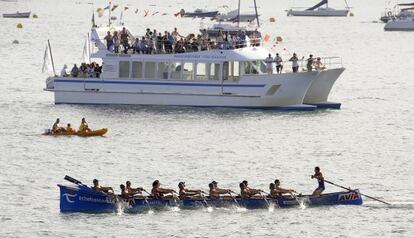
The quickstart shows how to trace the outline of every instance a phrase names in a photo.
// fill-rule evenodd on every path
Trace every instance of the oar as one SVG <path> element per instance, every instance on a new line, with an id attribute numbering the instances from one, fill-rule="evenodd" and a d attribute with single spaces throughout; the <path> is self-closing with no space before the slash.
<path id="1" fill-rule="evenodd" d="M 362 193 L 359 193 L 362 195 L 376 201 L 383 203 L 387 205 L 392 205 L 389 203 L 384 201 L 368 195 L 366 195 Z M 330 184 L 344 189 L 350 191 L 354 192 L 354 190 L 350 189 L 340 185 L 334 183 L 326 180 L 322 180 L 324 181 L 325 181 L 325 182 Z"/>
<path id="2" fill-rule="evenodd" d="M 269 209 L 270 205 L 270 204 L 265 195 L 262 195 L 262 197 L 266 203 Z M 262 191 L 260 192 L 267 194 L 266 192 Z"/>
<path id="3" fill-rule="evenodd" d="M 67 175 L 65 175 L 64 179 L 72 183 L 79 185 L 84 185 L 83 183 Z"/>
<path id="4" fill-rule="evenodd" d="M 206 199 L 204 195 L 204 192 L 201 192 L 200 194 L 207 208 L 208 206 L 209 208 L 209 206 Z"/>
<path id="5" fill-rule="evenodd" d="M 151 210 L 151 207 L 147 199 L 147 197 L 143 196 L 144 198 L 144 200 L 146 204 L 147 205 L 149 210 Z M 141 191 L 143 191 L 149 195 L 152 195 L 144 189 Z"/>
<path id="6" fill-rule="evenodd" d="M 235 202 L 238 207 L 240 207 L 239 203 L 238 202 L 234 196 L 231 194 L 235 192 L 230 191 L 229 194 L 232 198 L 234 202 Z"/>

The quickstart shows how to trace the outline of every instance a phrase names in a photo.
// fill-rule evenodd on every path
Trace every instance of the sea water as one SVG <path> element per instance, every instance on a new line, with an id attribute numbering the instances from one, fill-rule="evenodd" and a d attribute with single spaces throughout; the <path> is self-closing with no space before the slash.
<path id="1" fill-rule="evenodd" d="M 316 1 L 258 1 L 262 32 L 274 38 L 281 35 L 283 42 L 274 46 L 273 53 L 279 52 L 286 61 L 295 51 L 301 56 L 341 56 L 346 70 L 335 85 L 330 96 L 330 101 L 343 103 L 342 110 L 319 110 L 315 112 L 280 112 L 253 110 L 207 109 L 175 107 L 54 105 L 53 93 L 43 91 L 47 74 L 41 74 L 42 61 L 47 39 L 51 41 L 55 66 L 58 73 L 64 64 L 80 64 L 85 36 L 89 29 L 93 10 L 107 5 L 108 1 L 89 1 L 21 0 L 15 2 L 0 1 L 1 13 L 31 10 L 38 15 L 37 19 L 0 19 L 0 90 L 0 237 L 272 237 L 414 237 L 414 164 L 413 159 L 414 129 L 414 32 L 383 32 L 384 25 L 377 22 L 384 7 L 383 0 L 350 1 L 355 17 L 341 18 L 311 18 L 287 17 L 285 11 L 290 5 L 311 6 Z M 238 182 L 248 180 L 251 187 L 265 189 L 276 178 L 280 179 L 283 186 L 305 194 L 311 193 L 318 183 L 310 178 L 315 166 L 320 166 L 326 179 L 351 188 L 359 188 L 363 193 L 383 199 L 395 205 L 389 206 L 365 199 L 362 206 L 311 207 L 267 210 L 213 209 L 155 211 L 151 214 L 60 214 L 58 183 L 66 184 L 62 177 L 67 174 L 87 184 L 97 177 L 103 185 L 113 186 L 118 193 L 120 184 L 130 179 L 133 186 L 142 186 L 149 190 L 153 180 L 159 179 L 163 187 L 176 188 L 179 181 L 186 181 L 187 187 L 207 190 L 209 181 L 216 180 L 221 187 L 238 191 Z M 182 35 L 196 32 L 201 22 L 196 19 L 181 19 L 172 15 L 181 9 L 192 10 L 205 7 L 212 9 L 225 4 L 233 8 L 237 7 L 237 1 L 165 0 L 134 1 L 123 0 L 123 4 L 130 8 L 124 13 L 126 23 L 134 34 L 143 35 L 146 28 L 172 31 L 175 26 Z M 82 117 L 86 118 L 92 128 L 109 127 L 107 136 L 90 138 L 42 136 L 43 131 L 51 126 L 57 117 L 64 123 L 79 124 Z M 242 1 L 242 11 L 253 11 L 251 1 Z M 343 7 L 341 0 L 330 3 L 331 7 Z M 327 185 L 326 192 L 338 192 L 338 188 Z M 108 19 L 98 17 L 95 11 L 96 22 L 101 24 Z M 275 17 L 276 23 L 269 23 L 269 17 Z M 22 23 L 23 29 L 16 29 L 17 23 Z M 112 15 L 119 16 L 120 11 L 116 10 Z M 212 24 L 206 18 L 203 24 Z M 20 44 L 11 44 L 16 39 Z M 150 13 L 144 18 L 146 9 Z"/>

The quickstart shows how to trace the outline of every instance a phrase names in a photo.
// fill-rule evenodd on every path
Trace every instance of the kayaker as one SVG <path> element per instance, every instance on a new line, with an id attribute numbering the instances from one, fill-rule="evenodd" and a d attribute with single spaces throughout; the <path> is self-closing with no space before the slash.
<path id="1" fill-rule="evenodd" d="M 162 188 L 159 186 L 161 185 L 159 181 L 160 180 L 156 180 L 152 183 L 152 187 L 151 194 L 155 199 L 170 199 L 174 198 L 174 193 L 176 193 L 176 191 L 172 189 Z M 165 195 L 168 194 L 170 195 Z"/>
<path id="2" fill-rule="evenodd" d="M 219 196 L 222 195 L 226 194 L 235 193 L 232 190 L 228 189 L 222 189 L 217 187 L 217 183 L 218 184 L 216 181 L 212 181 L 209 185 L 209 194 L 210 198 L 215 199 L 217 199 L 221 197 L 226 199 L 227 198 L 231 199 L 233 197 L 229 196 Z"/>
<path id="3" fill-rule="evenodd" d="M 99 192 L 103 192 L 107 194 L 112 195 L 114 194 L 114 191 L 112 187 L 104 187 L 99 185 L 99 181 L 96 179 L 93 180 L 93 185 L 92 189 Z"/>
<path id="4" fill-rule="evenodd" d="M 318 183 L 318 187 L 316 188 L 312 194 L 314 196 L 318 196 L 325 190 L 324 179 L 324 178 L 321 172 L 320 173 L 320 169 L 317 165 L 314 170 L 315 174 L 310 177 L 313 179 L 317 179 Z"/>
<path id="5" fill-rule="evenodd" d="M 141 187 L 133 188 L 131 187 L 131 183 L 130 181 L 126 181 L 126 190 L 128 194 L 134 195 L 138 194 L 142 194 L 143 193 L 141 192 L 146 190 Z"/>
<path id="6" fill-rule="evenodd" d="M 84 132 L 84 131 L 88 131 L 88 132 L 92 130 L 90 128 L 89 130 L 88 124 L 85 119 L 86 118 L 82 118 L 81 123 L 79 127 L 79 131 Z"/>
<path id="7" fill-rule="evenodd" d="M 52 127 L 52 132 L 55 133 L 63 132 L 65 130 L 64 128 L 59 126 L 60 120 L 58 117 Z"/>
<path id="8" fill-rule="evenodd" d="M 72 128 L 70 123 L 68 123 L 66 128 L 66 132 L 75 132 L 73 128 Z"/>
<path id="9" fill-rule="evenodd" d="M 296 193 L 296 191 L 292 189 L 287 189 L 280 187 L 280 180 L 278 179 L 277 178 L 274 182 L 275 187 L 274 188 L 274 193 L 279 194 L 277 195 L 282 196 L 284 194 L 290 194 L 293 198 L 294 194 L 292 193 Z"/>
<path id="10" fill-rule="evenodd" d="M 185 182 L 179 182 L 178 186 L 179 190 L 179 198 L 183 200 L 183 199 L 190 198 L 199 198 L 201 197 L 201 193 L 204 193 L 200 190 L 193 190 L 185 188 Z"/>

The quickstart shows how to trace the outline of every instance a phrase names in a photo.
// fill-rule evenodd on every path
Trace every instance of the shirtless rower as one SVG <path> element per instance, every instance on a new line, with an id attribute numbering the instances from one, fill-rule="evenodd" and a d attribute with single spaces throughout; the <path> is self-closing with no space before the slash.
<path id="1" fill-rule="evenodd" d="M 293 197 L 294 195 L 292 194 L 297 192 L 296 191 L 292 189 L 287 189 L 280 187 L 280 180 L 278 179 L 277 178 L 274 182 L 274 189 L 273 194 L 277 194 L 277 196 L 283 196 L 285 194 L 289 194 Z"/>
<path id="2" fill-rule="evenodd" d="M 98 192 L 102 192 L 107 194 L 109 195 L 113 195 L 114 193 L 114 191 L 112 187 L 107 187 L 101 186 L 99 185 L 99 181 L 96 179 L 93 180 L 93 185 L 92 189 Z"/>
<path id="3" fill-rule="evenodd" d="M 133 188 L 131 187 L 131 183 L 130 181 L 126 181 L 126 189 L 127 193 L 133 196 L 134 195 L 142 195 L 142 191 L 144 191 L 146 190 L 141 187 Z"/>
<path id="4" fill-rule="evenodd" d="M 200 198 L 202 193 L 204 193 L 200 190 L 193 190 L 185 188 L 185 182 L 179 182 L 178 186 L 179 188 L 179 198 L 183 200 L 183 199 L 190 198 Z"/>
<path id="5" fill-rule="evenodd" d="M 257 189 L 253 189 L 248 187 L 248 181 L 244 180 L 243 182 L 239 184 L 240 190 L 241 188 L 241 193 L 240 193 L 242 198 L 248 198 L 261 193 L 264 190 Z"/>
<path id="6" fill-rule="evenodd" d="M 310 177 L 313 179 L 317 179 L 318 183 L 318 187 L 316 188 L 312 194 L 312 196 L 320 196 L 323 191 L 325 190 L 324 179 L 324 178 L 321 172 L 320 173 L 320 169 L 317 165 L 314 170 L 315 174 Z"/>
<path id="7" fill-rule="evenodd" d="M 174 194 L 176 191 L 172 189 L 162 188 L 159 186 L 161 185 L 159 181 L 160 180 L 156 180 L 152 183 L 152 187 L 151 194 L 155 199 L 171 199 L 175 197 Z M 165 195 L 168 194 L 170 195 Z"/>
<path id="8" fill-rule="evenodd" d="M 121 193 L 121 197 L 125 199 L 131 198 L 130 197 L 131 195 L 127 190 L 124 184 L 122 184 L 120 185 Z"/>
<path id="9" fill-rule="evenodd" d="M 212 181 L 209 185 L 209 194 L 210 198 L 215 199 L 221 198 L 220 197 L 220 195 L 235 193 L 232 190 L 228 189 L 224 189 L 218 188 L 217 184 L 219 184 L 215 181 Z M 232 196 L 221 196 L 224 198 L 232 199 Z"/>
<path id="10" fill-rule="evenodd" d="M 65 129 L 64 128 L 59 126 L 60 120 L 58 117 L 52 127 L 52 131 L 53 133 L 57 133 L 65 131 Z"/>

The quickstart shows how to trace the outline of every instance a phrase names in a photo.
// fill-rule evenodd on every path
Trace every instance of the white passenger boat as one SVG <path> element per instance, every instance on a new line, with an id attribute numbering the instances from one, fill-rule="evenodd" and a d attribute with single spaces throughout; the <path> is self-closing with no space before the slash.
<path id="1" fill-rule="evenodd" d="M 403 4 L 398 4 L 398 6 L 406 6 L 406 8 L 401 9 L 400 13 L 396 16 L 391 18 L 392 19 L 388 21 L 384 27 L 384 30 L 389 31 L 414 31 L 414 3 L 407 3 Z"/>
<path id="2" fill-rule="evenodd" d="M 414 18 L 414 3 L 406 3 L 402 4 L 396 4 L 392 9 L 390 8 L 386 8 L 385 12 L 382 15 L 380 19 L 382 21 L 385 23 L 387 23 L 389 21 L 394 21 L 398 19 Z M 404 8 L 399 9 L 402 5 Z"/>
<path id="3" fill-rule="evenodd" d="M 328 105 L 327 97 L 334 82 L 344 70 L 341 66 L 321 71 L 275 74 L 266 74 L 264 60 L 270 52 L 261 46 L 247 46 L 243 48 L 225 50 L 221 49 L 170 54 L 116 54 L 108 51 L 103 40 L 106 32 L 114 29 L 104 28 L 92 29 L 97 49 L 90 57 L 103 61 L 103 67 L 102 72 L 99 78 L 62 77 L 54 76 L 47 79 L 45 90 L 53 92 L 56 104 L 64 103 L 81 104 L 122 104 L 155 105 L 191 106 L 204 107 L 223 107 L 284 110 L 313 110 L 319 105 Z"/>
<path id="4" fill-rule="evenodd" d="M 323 0 L 311 8 L 304 9 L 306 8 L 292 8 L 287 11 L 287 15 L 290 16 L 305 16 L 324 17 L 347 17 L 350 11 L 348 6 L 344 9 L 336 9 L 328 7 L 328 0 Z M 325 7 L 321 7 L 324 6 L 325 4 Z"/>

